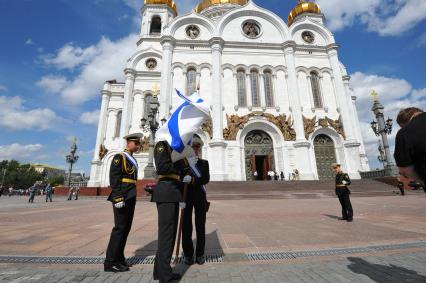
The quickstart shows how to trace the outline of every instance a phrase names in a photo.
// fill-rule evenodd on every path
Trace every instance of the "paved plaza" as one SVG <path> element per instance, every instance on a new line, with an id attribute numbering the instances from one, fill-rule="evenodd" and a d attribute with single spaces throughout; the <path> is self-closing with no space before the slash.
<path id="1" fill-rule="evenodd" d="M 330 197 L 306 199 L 217 200 L 213 200 L 207 219 L 207 235 L 206 252 L 213 259 L 203 266 L 193 266 L 188 269 L 179 263 L 175 268 L 185 275 L 182 282 L 426 282 L 426 195 L 421 192 L 410 192 L 404 197 L 397 195 L 352 198 L 355 214 L 354 223 L 337 221 L 340 211 L 338 199 Z M 46 203 L 42 197 L 37 197 L 34 204 L 27 204 L 27 198 L 17 196 L 10 198 L 0 197 L 0 217 L 1 227 L 0 256 L 7 258 L 16 256 L 89 258 L 93 257 L 99 261 L 94 264 L 53 264 L 14 262 L 4 260 L 0 265 L 0 281 L 5 282 L 146 282 L 152 281 L 152 264 L 145 261 L 156 251 L 157 222 L 155 205 L 146 201 L 138 201 L 134 222 L 126 250 L 126 257 L 144 259 L 144 263 L 136 264 L 130 273 L 112 275 L 101 272 L 102 266 L 99 262 L 104 255 L 112 225 L 112 208 L 104 199 L 84 198 L 77 201 L 66 201 L 64 197 L 55 197 L 53 203 Z"/>

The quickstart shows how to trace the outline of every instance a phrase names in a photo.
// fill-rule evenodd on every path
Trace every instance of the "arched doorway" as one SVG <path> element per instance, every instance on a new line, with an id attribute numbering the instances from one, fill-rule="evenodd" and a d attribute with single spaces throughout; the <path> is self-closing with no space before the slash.
<path id="1" fill-rule="evenodd" d="M 258 175 L 257 180 L 267 180 L 267 172 L 271 170 L 275 171 L 273 143 L 272 138 L 268 134 L 263 131 L 259 130 L 255 130 L 248 133 L 244 141 L 245 151 L 246 177 L 247 180 L 255 180 L 254 173 L 256 171 Z"/>
<path id="2" fill-rule="evenodd" d="M 332 170 L 332 164 L 336 162 L 336 156 L 334 142 L 329 136 L 322 134 L 319 135 L 314 138 L 314 148 L 317 168 L 319 180 L 331 180 L 335 178 L 334 172 Z"/>

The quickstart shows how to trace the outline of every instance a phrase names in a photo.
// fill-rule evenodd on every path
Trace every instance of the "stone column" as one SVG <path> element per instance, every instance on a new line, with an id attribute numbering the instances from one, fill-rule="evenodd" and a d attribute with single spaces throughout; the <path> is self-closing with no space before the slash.
<path id="1" fill-rule="evenodd" d="M 259 80 L 258 84 L 259 90 L 259 101 L 260 106 L 264 112 L 266 109 L 266 101 L 265 84 L 265 78 L 264 74 L 259 72 Z"/>
<path id="2" fill-rule="evenodd" d="M 246 74 L 246 81 L 245 79 L 246 87 L 246 92 L 247 106 L 250 112 L 252 109 L 252 104 L 251 87 L 250 78 L 250 74 Z"/>
<path id="3" fill-rule="evenodd" d="M 106 90 L 107 86 L 105 86 L 101 93 L 102 95 L 102 100 L 99 118 L 97 134 L 95 149 L 94 157 L 91 163 L 91 167 L 90 180 L 88 184 L 89 187 L 100 186 L 99 173 L 102 163 L 99 159 L 100 146 L 103 142 L 105 138 L 105 133 L 107 125 L 107 111 L 111 95 L 110 91 Z"/>
<path id="4" fill-rule="evenodd" d="M 218 38 L 212 38 L 210 41 L 212 56 L 212 87 L 213 99 L 212 103 L 213 109 L 212 113 L 213 129 L 213 138 L 209 145 L 212 151 L 212 155 L 214 156 L 211 177 L 212 175 L 212 180 L 219 181 L 227 180 L 225 156 L 225 149 L 227 145 L 223 138 L 223 119 L 222 74 L 222 52 L 224 43 L 222 39 Z"/>
<path id="5" fill-rule="evenodd" d="M 120 138 L 125 136 L 130 133 L 129 132 L 129 131 L 131 124 L 132 109 L 133 93 L 135 77 L 136 72 L 132 69 L 125 69 L 125 73 L 126 77 L 124 95 L 124 99 L 122 115 L 122 121 L 120 131 Z M 123 149 L 125 148 L 126 144 L 125 140 L 123 139 L 121 144 Z"/>
<path id="6" fill-rule="evenodd" d="M 160 100 L 160 108 L 159 115 L 160 120 L 164 118 L 168 119 L 170 112 L 170 103 L 172 92 L 172 69 L 171 71 L 172 64 L 173 52 L 175 44 L 175 38 L 168 36 L 162 36 L 161 41 L 163 54 L 162 61 L 161 77 L 160 94 L 159 98 Z"/>
<path id="7" fill-rule="evenodd" d="M 306 79 L 308 88 L 308 95 L 310 100 L 311 106 L 311 111 L 314 112 L 315 112 L 316 107 L 315 106 L 315 102 L 314 102 L 312 86 L 311 75 L 306 75 Z"/>
<path id="8" fill-rule="evenodd" d="M 321 98 L 322 105 L 323 107 L 325 112 L 328 112 L 328 108 L 329 110 L 327 103 L 326 105 L 326 100 L 324 99 L 323 82 L 323 76 L 321 75 L 319 75 L 319 82 Z"/>
<path id="9" fill-rule="evenodd" d="M 354 142 L 354 137 L 355 139 L 354 133 L 353 126 L 351 122 L 349 108 L 348 110 L 347 96 L 345 92 L 343 81 L 342 73 L 340 68 L 340 64 L 337 51 L 338 46 L 336 45 L 329 46 L 327 51 L 329 58 L 330 64 L 333 71 L 334 79 L 334 83 L 336 95 L 337 102 L 338 102 L 345 132 L 346 138 L 347 141 Z"/>
<path id="10" fill-rule="evenodd" d="M 277 109 L 275 110 L 280 111 L 280 108 L 278 100 L 278 82 L 277 75 L 278 74 L 274 73 L 272 75 L 272 94 L 273 106 Z"/>

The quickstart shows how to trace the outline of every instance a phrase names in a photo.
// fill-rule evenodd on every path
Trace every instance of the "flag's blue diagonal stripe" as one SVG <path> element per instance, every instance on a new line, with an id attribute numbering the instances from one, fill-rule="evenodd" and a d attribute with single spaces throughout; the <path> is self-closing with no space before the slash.
<path id="1" fill-rule="evenodd" d="M 182 153 L 185 147 L 185 146 L 181 138 L 179 131 L 179 115 L 183 108 L 190 105 L 190 103 L 186 101 L 173 113 L 173 114 L 170 119 L 168 125 L 169 131 L 171 135 L 172 138 L 171 147 L 175 150 L 180 153 Z"/>

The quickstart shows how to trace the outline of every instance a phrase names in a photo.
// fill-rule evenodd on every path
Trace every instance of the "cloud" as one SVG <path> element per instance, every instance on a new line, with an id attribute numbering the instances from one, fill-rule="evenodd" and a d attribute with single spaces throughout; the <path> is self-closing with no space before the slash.
<path id="1" fill-rule="evenodd" d="M 14 159 L 19 160 L 33 156 L 36 153 L 40 152 L 40 150 L 44 147 L 40 144 L 31 144 L 23 145 L 16 143 L 8 145 L 0 145 L 0 160 L 9 160 Z"/>
<path id="2" fill-rule="evenodd" d="M 346 27 L 359 23 L 366 25 L 368 30 L 377 33 L 382 36 L 398 36 L 411 29 L 426 19 L 426 1 L 422 0 L 353 0 L 349 1 L 333 0 L 317 0 L 326 17 L 329 27 L 334 31 L 342 30 Z"/>
<path id="3" fill-rule="evenodd" d="M 0 92 L 4 92 L 8 91 L 8 88 L 6 86 L 2 85 L 0 85 Z"/>
<path id="4" fill-rule="evenodd" d="M 87 112 L 83 113 L 80 117 L 80 121 L 84 124 L 91 125 L 97 125 L 99 121 L 99 117 L 100 111 L 98 110 L 96 110 L 91 112 Z"/>
<path id="5" fill-rule="evenodd" d="M 51 84 L 58 87 L 60 90 L 56 92 L 61 96 L 66 103 L 73 105 L 78 105 L 96 98 L 105 81 L 111 79 L 125 80 L 123 72 L 127 61 L 136 50 L 137 34 L 131 34 L 117 41 L 112 41 L 104 36 L 97 44 L 84 48 L 67 44 L 54 56 L 44 61 L 51 65 L 59 69 L 67 69 L 79 67 L 78 72 L 65 86 L 61 85 L 62 80 L 50 80 Z M 38 84 L 47 87 L 47 82 L 42 78 Z M 52 74 L 46 78 L 56 78 Z"/>
<path id="6" fill-rule="evenodd" d="M 48 93 L 58 93 L 64 89 L 69 82 L 68 82 L 67 78 L 63 76 L 48 75 L 43 77 L 35 84 L 38 86 L 43 89 Z"/>
<path id="7" fill-rule="evenodd" d="M 417 44 L 416 45 L 417 47 L 421 47 L 426 46 L 426 33 L 422 34 L 417 40 Z"/>
<path id="8" fill-rule="evenodd" d="M 391 148 L 391 153 L 393 153 L 395 136 L 399 128 L 396 122 L 397 113 L 402 109 L 407 107 L 414 106 L 426 109 L 426 88 L 422 89 L 414 89 L 410 83 L 403 79 L 386 77 L 373 74 L 368 74 L 357 72 L 352 75 L 351 84 L 357 97 L 357 107 L 363 139 L 368 157 L 373 168 L 379 167 L 379 163 L 377 159 L 378 151 L 378 142 L 379 138 L 373 132 L 371 128 L 370 122 L 376 119 L 371 110 L 373 99 L 370 94 L 375 89 L 379 94 L 379 101 L 383 104 L 385 113 L 385 118 L 390 117 L 394 122 L 394 128 L 392 134 L 388 137 Z"/>
<path id="9" fill-rule="evenodd" d="M 24 108 L 23 104 L 23 100 L 18 96 L 12 97 L 0 96 L 0 109 L 3 109 L 0 112 L 0 128 L 2 127 L 11 130 L 46 130 L 52 128 L 54 125 L 54 121 L 62 120 L 52 110 L 45 108 L 37 108 L 28 110 Z"/>
<path id="10" fill-rule="evenodd" d="M 34 43 L 32 39 L 30 38 L 28 38 L 25 43 L 25 45 L 34 45 Z"/>

